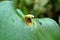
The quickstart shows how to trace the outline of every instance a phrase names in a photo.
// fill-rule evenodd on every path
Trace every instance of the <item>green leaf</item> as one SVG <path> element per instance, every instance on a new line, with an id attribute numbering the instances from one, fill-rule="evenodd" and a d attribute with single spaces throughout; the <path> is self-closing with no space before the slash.
<path id="1" fill-rule="evenodd" d="M 20 11 L 15 9 L 13 5 L 13 2 L 9 1 L 4 1 L 0 2 L 0 40 L 60 40 L 60 29 L 57 24 L 56 22 L 51 19 L 39 19 L 35 18 L 37 19 L 31 18 L 31 21 L 33 22 L 33 26 L 31 28 L 27 23 L 26 25 L 26 21 L 21 17 L 24 17 L 23 13 Z M 17 13 L 17 11 L 18 11 L 18 12 Z M 40 22 L 41 22 L 41 23 L 40 24 Z"/>

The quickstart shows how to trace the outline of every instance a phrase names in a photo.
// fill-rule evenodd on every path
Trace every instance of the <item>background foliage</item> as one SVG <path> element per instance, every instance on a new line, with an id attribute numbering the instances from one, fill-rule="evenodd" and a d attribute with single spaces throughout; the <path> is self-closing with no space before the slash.
<path id="1" fill-rule="evenodd" d="M 36 17 L 41 18 L 48 17 L 54 19 L 58 24 L 59 22 L 60 10 L 60 0 L 18 0 L 20 1 L 19 4 L 21 5 L 18 5 L 18 9 L 19 8 L 26 14 L 32 14 Z"/>

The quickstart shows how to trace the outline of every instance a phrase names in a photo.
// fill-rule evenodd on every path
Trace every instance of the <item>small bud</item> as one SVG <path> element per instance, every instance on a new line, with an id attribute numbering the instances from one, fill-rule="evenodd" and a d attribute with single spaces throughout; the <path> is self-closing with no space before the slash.
<path id="1" fill-rule="evenodd" d="M 32 27 L 33 23 L 31 19 L 32 18 L 34 18 L 34 16 L 30 14 L 26 15 L 25 14 L 24 20 L 25 18 L 25 22 L 31 27 Z"/>

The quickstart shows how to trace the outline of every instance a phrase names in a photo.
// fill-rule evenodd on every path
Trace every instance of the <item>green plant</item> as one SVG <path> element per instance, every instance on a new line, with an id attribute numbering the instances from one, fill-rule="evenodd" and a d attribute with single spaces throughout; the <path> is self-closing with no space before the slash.
<path id="1" fill-rule="evenodd" d="M 60 40 L 60 30 L 58 26 L 54 20 L 53 22 L 53 20 L 48 18 L 46 19 L 42 19 L 32 18 L 32 16 L 27 17 L 25 14 L 24 16 L 24 14 L 21 10 L 17 9 L 15 9 L 14 5 L 13 7 L 13 2 L 11 1 L 3 1 L 1 2 L 0 3 L 0 40 Z"/>

